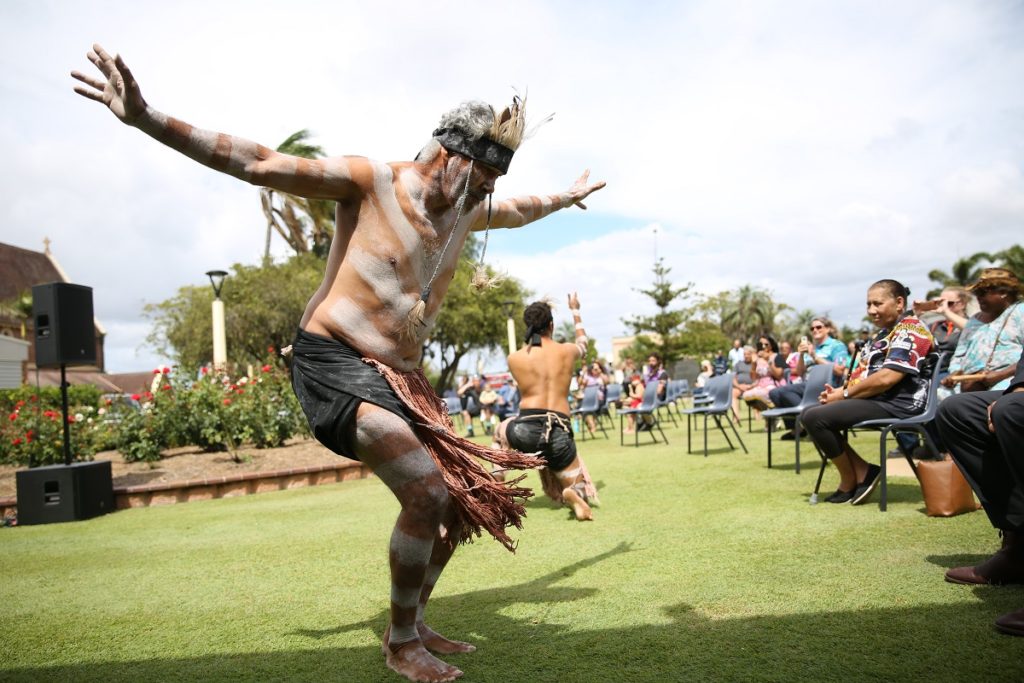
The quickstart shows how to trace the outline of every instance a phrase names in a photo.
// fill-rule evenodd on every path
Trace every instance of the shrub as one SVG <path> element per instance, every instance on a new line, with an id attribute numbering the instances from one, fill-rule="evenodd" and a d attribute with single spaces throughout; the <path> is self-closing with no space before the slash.
<path id="1" fill-rule="evenodd" d="M 10 405 L 0 426 L 0 463 L 19 466 L 56 464 L 64 462 L 63 427 L 61 404 L 58 389 L 55 401 L 52 392 L 35 394 L 25 391 L 25 399 L 19 398 Z M 103 438 L 103 430 L 94 406 L 71 402 L 69 393 L 69 408 L 68 417 L 70 452 L 73 461 L 91 460 Z"/>

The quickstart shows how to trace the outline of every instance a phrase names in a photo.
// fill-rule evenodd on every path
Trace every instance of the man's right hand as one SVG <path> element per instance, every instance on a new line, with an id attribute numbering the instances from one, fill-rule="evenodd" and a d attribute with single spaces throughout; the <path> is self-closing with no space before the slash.
<path id="1" fill-rule="evenodd" d="M 570 310 L 579 310 L 580 305 L 577 293 L 574 292 L 568 295 L 568 303 Z"/>
<path id="2" fill-rule="evenodd" d="M 123 122 L 130 125 L 145 111 L 147 106 L 140 89 L 132 74 L 119 55 L 112 57 L 98 44 L 94 44 L 87 57 L 104 76 L 105 81 L 76 71 L 71 71 L 71 76 L 86 86 L 76 85 L 73 89 L 80 95 L 104 104 Z"/>

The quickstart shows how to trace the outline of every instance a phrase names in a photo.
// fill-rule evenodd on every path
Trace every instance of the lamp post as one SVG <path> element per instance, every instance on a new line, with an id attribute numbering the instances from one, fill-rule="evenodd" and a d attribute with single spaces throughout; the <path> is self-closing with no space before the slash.
<path id="1" fill-rule="evenodd" d="M 511 300 L 502 302 L 506 314 L 507 320 L 508 347 L 510 356 L 516 349 L 516 342 L 515 325 L 513 317 L 512 317 L 516 302 Z"/>
<path id="2" fill-rule="evenodd" d="M 211 270 L 206 273 L 210 280 L 215 297 L 212 303 L 213 356 L 214 371 L 222 371 L 226 369 L 226 338 L 224 304 L 220 298 L 220 294 L 224 280 L 228 273 L 222 270 Z"/>

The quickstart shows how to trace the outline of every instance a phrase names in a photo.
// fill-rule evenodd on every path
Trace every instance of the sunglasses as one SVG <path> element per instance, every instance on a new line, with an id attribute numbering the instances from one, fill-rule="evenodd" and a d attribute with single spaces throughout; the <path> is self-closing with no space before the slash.
<path id="1" fill-rule="evenodd" d="M 813 325 L 809 328 L 812 330 L 825 329 L 826 326 L 822 325 L 818 324 L 820 325 Z"/>
<path id="2" fill-rule="evenodd" d="M 989 293 L 995 291 L 995 288 L 989 287 L 981 287 L 972 290 L 976 297 L 984 296 Z"/>

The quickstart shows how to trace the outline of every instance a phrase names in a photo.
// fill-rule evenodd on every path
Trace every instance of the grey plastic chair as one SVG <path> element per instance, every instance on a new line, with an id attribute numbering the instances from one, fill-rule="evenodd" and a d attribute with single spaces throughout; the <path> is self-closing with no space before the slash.
<path id="1" fill-rule="evenodd" d="M 599 388 L 596 386 L 585 387 L 583 397 L 578 408 L 572 410 L 571 414 L 585 419 L 586 415 L 593 415 L 596 427 L 600 429 L 606 438 L 609 438 L 606 430 L 599 414 L 601 406 L 599 398 Z M 589 431 L 581 418 L 580 432 L 581 434 L 581 440 L 585 440 Z"/>
<path id="2" fill-rule="evenodd" d="M 795 423 L 795 473 L 800 474 L 800 434 L 801 428 L 799 416 L 805 409 L 814 405 L 818 405 L 818 398 L 832 374 L 832 364 L 816 364 L 809 369 L 805 381 L 805 391 L 801 402 L 798 406 L 774 408 L 762 412 L 762 417 L 767 419 L 767 467 L 772 468 L 772 425 L 776 417 L 796 416 Z"/>
<path id="3" fill-rule="evenodd" d="M 657 437 L 653 434 L 656 428 L 667 446 L 668 441 L 660 425 L 660 421 L 657 414 L 657 382 L 649 382 L 645 387 L 641 404 L 636 408 L 619 411 L 620 419 L 620 445 L 624 445 L 624 417 L 631 414 L 640 417 L 649 415 L 653 418 L 653 422 L 647 430 L 651 435 L 653 442 L 657 444 Z M 634 446 L 638 447 L 641 420 L 637 419 L 634 434 Z"/>
<path id="4" fill-rule="evenodd" d="M 729 373 L 709 379 L 705 386 L 708 396 L 712 399 L 711 403 L 680 411 L 687 416 L 687 435 L 688 453 L 692 453 L 692 441 L 690 423 L 690 416 L 696 417 L 700 415 L 704 416 L 704 456 L 708 457 L 708 449 L 707 422 L 709 416 L 713 418 L 716 425 L 726 439 L 730 449 L 736 449 L 721 423 L 721 418 L 725 416 L 737 440 L 745 453 L 748 452 L 738 431 L 729 416 L 732 410 L 732 389 L 733 373 Z"/>

